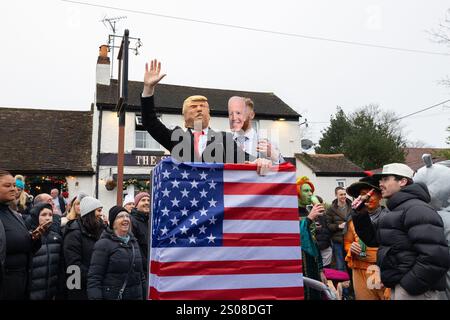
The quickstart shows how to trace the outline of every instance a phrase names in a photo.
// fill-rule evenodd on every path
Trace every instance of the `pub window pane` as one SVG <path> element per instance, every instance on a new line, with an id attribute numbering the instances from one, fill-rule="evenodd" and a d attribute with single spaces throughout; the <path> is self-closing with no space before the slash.
<path id="1" fill-rule="evenodd" d="M 154 140 L 147 131 L 136 131 L 135 134 L 135 148 L 138 149 L 155 150 L 159 150 L 161 149 L 159 143 Z"/>

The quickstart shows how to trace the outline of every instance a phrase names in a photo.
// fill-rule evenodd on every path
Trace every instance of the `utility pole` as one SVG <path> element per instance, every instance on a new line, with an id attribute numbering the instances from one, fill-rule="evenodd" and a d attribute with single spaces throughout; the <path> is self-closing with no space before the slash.
<path id="1" fill-rule="evenodd" d="M 119 120 L 118 122 L 119 126 L 118 143 L 118 161 L 117 166 L 118 170 L 117 177 L 117 205 L 122 205 L 123 191 L 124 152 L 125 136 L 125 129 L 126 109 L 128 105 L 128 77 L 129 55 L 129 50 L 133 50 L 137 56 L 138 50 L 142 45 L 142 44 L 139 38 L 133 38 L 129 36 L 129 30 L 125 29 L 118 55 L 119 66 L 118 75 L 118 101 L 116 109 Z M 130 39 L 137 41 L 134 48 L 130 48 Z"/>
<path id="2" fill-rule="evenodd" d="M 120 49 L 117 57 L 118 61 L 118 74 L 117 101 L 116 110 L 118 118 L 119 131 L 118 136 L 117 172 L 117 205 L 122 205 L 123 191 L 124 163 L 125 128 L 126 109 L 128 104 L 128 76 L 129 54 L 129 50 L 133 51 L 135 55 L 139 54 L 139 49 L 142 45 L 140 38 L 134 38 L 129 36 L 129 30 L 125 29 L 123 36 L 116 35 L 116 22 L 119 20 L 126 19 L 126 16 L 122 16 L 118 17 L 110 18 L 105 17 L 101 22 L 108 28 L 107 22 L 112 32 L 108 37 L 108 49 L 112 52 L 111 71 L 111 79 L 113 78 L 114 72 L 113 68 L 114 64 L 114 48 Z M 115 46 L 115 38 L 121 38 L 121 46 Z M 130 40 L 134 41 L 134 46 L 130 47 Z"/>
<path id="3" fill-rule="evenodd" d="M 129 38 L 129 30 L 125 28 L 124 34 L 118 55 L 119 65 L 118 88 L 118 101 L 116 109 L 119 119 L 118 149 L 118 162 L 117 166 L 118 170 L 117 179 L 117 205 L 121 206 L 123 195 L 123 178 L 125 131 L 125 123 L 126 109 L 128 102 L 128 60 Z"/>

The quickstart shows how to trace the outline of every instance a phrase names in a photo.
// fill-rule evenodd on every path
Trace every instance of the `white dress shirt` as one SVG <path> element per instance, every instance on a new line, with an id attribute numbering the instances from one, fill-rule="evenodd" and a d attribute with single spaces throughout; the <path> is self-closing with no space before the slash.
<path id="1" fill-rule="evenodd" d="M 207 145 L 208 135 L 209 128 L 205 128 L 204 130 L 203 128 L 203 133 L 204 134 L 200 135 L 199 141 L 199 145 L 198 146 L 200 155 L 202 155 L 204 151 L 205 150 Z M 192 131 L 193 133 L 193 130 Z"/>
<path id="2" fill-rule="evenodd" d="M 253 155 L 254 157 L 258 157 L 258 153 L 256 149 L 257 148 L 258 138 L 256 130 L 252 128 L 248 129 L 244 134 L 242 134 L 242 130 L 233 132 L 233 139 L 235 140 L 239 147 L 249 154 Z"/>

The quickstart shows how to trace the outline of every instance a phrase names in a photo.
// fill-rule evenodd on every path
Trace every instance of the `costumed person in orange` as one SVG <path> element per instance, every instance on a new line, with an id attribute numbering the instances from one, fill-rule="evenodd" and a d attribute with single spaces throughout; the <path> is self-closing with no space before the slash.
<path id="1" fill-rule="evenodd" d="M 299 213 L 302 254 L 302 272 L 304 276 L 327 284 L 327 280 L 323 271 L 323 265 L 322 258 L 316 235 L 316 221 L 318 217 L 323 215 L 325 211 L 323 206 L 313 194 L 314 190 L 314 186 L 307 177 L 303 177 L 296 180 L 299 203 Z M 311 288 L 305 287 L 304 296 L 306 300 L 321 300 L 322 296 L 320 292 Z"/>
<path id="2" fill-rule="evenodd" d="M 372 247 L 367 247 L 357 235 L 351 216 L 349 214 L 344 234 L 344 248 L 347 253 L 345 260 L 352 271 L 352 279 L 356 300 L 385 300 L 389 299 L 390 290 L 384 287 L 381 282 L 379 268 L 376 264 L 378 248 Z M 374 193 L 366 203 L 371 221 L 376 222 L 382 212 L 386 209 L 379 204 L 382 198 L 378 182 L 375 178 L 369 176 L 361 179 L 347 188 L 346 192 L 355 199 L 366 194 L 373 189 Z"/>

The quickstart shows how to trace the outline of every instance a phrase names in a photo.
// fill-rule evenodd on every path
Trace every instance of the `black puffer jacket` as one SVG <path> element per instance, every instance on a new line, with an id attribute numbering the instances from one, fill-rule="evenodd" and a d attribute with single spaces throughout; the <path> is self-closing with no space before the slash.
<path id="1" fill-rule="evenodd" d="M 94 246 L 98 239 L 93 235 L 88 232 L 81 222 L 81 218 L 70 221 L 66 226 L 65 231 L 63 249 L 65 263 L 65 267 L 67 268 L 73 265 L 79 266 L 81 273 L 81 289 L 69 289 L 67 295 L 69 300 L 88 300 L 86 289 L 87 289 L 87 276 Z"/>
<path id="2" fill-rule="evenodd" d="M 368 246 L 373 247 L 379 246 L 377 254 L 377 263 L 381 271 L 381 281 L 387 287 L 392 288 L 399 283 L 410 295 L 418 295 L 430 290 L 436 290 L 440 291 L 445 289 L 445 275 L 450 266 L 450 258 L 447 243 L 445 239 L 442 219 L 434 209 L 428 204 L 430 197 L 427 187 L 419 182 L 405 187 L 400 191 L 394 194 L 387 202 L 387 206 L 390 211 L 382 212 L 377 222 L 372 224 L 368 214 L 357 214 L 353 211 L 352 216 L 357 234 Z"/>
<path id="3" fill-rule="evenodd" d="M 30 299 L 33 300 L 46 300 L 55 298 L 59 287 L 59 277 L 64 276 L 61 274 L 60 261 L 62 246 L 62 237 L 58 234 L 52 231 L 50 231 L 42 237 L 42 246 L 34 256 L 33 258 L 32 265 Z"/>
<path id="4" fill-rule="evenodd" d="M 148 269 L 147 263 L 149 242 L 149 215 L 142 212 L 134 208 L 131 212 L 132 229 L 132 233 L 135 237 L 138 243 L 141 250 L 141 255 L 143 258 L 144 266 L 144 270 L 147 275 Z"/>
<path id="5" fill-rule="evenodd" d="M 90 265 L 88 276 L 87 291 L 89 299 L 117 300 L 120 291 L 129 272 L 128 280 L 122 296 L 124 300 L 142 300 L 146 298 L 146 279 L 143 268 L 143 261 L 139 247 L 136 238 L 131 234 L 127 245 L 108 228 L 103 233 L 100 239 L 95 245 Z M 133 250 L 135 255 L 132 269 L 129 274 Z"/>
<path id="6" fill-rule="evenodd" d="M 326 217 L 322 215 L 317 218 L 316 223 L 316 238 L 320 250 L 323 250 L 331 246 L 331 233 L 329 229 L 327 224 Z"/>

